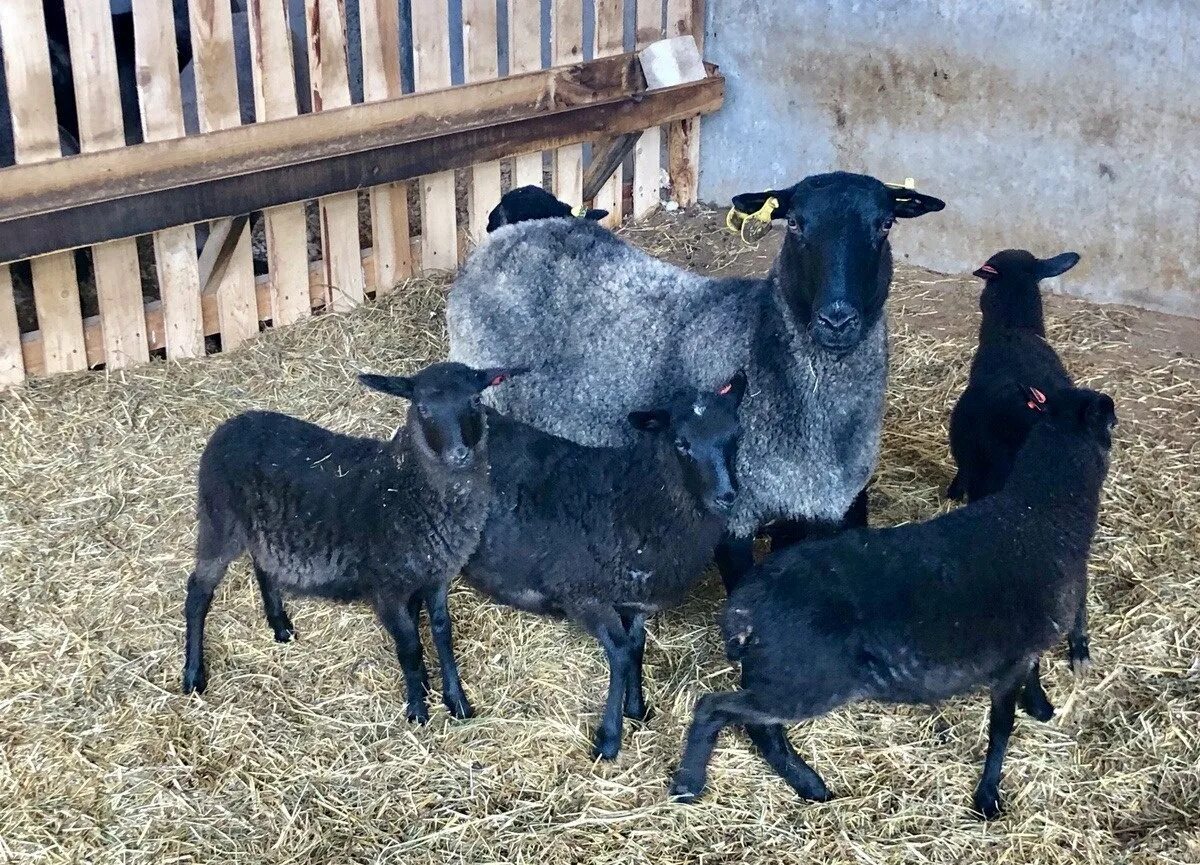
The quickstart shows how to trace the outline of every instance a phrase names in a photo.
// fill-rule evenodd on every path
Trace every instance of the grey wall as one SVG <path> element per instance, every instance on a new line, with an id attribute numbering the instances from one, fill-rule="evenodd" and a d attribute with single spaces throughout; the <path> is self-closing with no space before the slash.
<path id="1" fill-rule="evenodd" d="M 709 5 L 706 57 L 720 65 L 728 80 L 725 107 L 702 124 L 701 196 L 725 205 L 734 193 L 792 183 L 807 174 L 838 168 L 895 180 L 915 176 L 919 189 L 947 200 L 946 211 L 903 224 L 894 234 L 897 251 L 916 263 L 947 272 L 968 271 L 1001 247 L 1027 247 L 1044 256 L 1072 248 L 1084 256 L 1081 265 L 1059 281 L 1061 290 L 1200 317 L 1200 2 L 1193 0 L 713 0 Z"/>

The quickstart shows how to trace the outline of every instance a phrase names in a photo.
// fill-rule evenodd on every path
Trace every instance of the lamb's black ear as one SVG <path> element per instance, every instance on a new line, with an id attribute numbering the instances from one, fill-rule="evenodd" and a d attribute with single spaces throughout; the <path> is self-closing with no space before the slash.
<path id="1" fill-rule="evenodd" d="M 750 214 L 758 212 L 770 198 L 775 198 L 779 205 L 772 213 L 770 218 L 782 218 L 791 205 L 793 194 L 793 188 L 781 190 L 769 190 L 761 192 L 745 193 L 734 196 L 732 200 L 733 207 L 739 212 L 746 214 Z"/>
<path id="2" fill-rule="evenodd" d="M 670 424 L 670 412 L 664 409 L 655 409 L 651 410 L 638 410 L 630 412 L 627 417 L 631 426 L 638 430 L 648 432 L 656 432 L 666 429 Z"/>
<path id="3" fill-rule="evenodd" d="M 740 406 L 745 394 L 747 387 L 747 377 L 744 370 L 738 370 L 727 382 L 718 388 L 716 392 L 719 396 L 726 397 L 733 399 L 735 406 Z"/>
<path id="4" fill-rule="evenodd" d="M 1080 261 L 1080 256 L 1073 252 L 1065 252 L 1052 258 L 1040 259 L 1035 267 L 1035 274 L 1038 279 L 1042 279 L 1059 276 L 1074 267 Z"/>
<path id="5" fill-rule="evenodd" d="M 479 391 L 500 384 L 514 376 L 520 375 L 529 371 L 528 367 L 520 366 L 516 367 L 495 367 L 476 371 L 476 380 Z"/>
<path id="6" fill-rule="evenodd" d="M 594 221 L 598 221 L 608 216 L 609 212 L 608 210 L 600 209 L 588 209 L 585 214 L 585 218 Z"/>
<path id="7" fill-rule="evenodd" d="M 366 387 L 380 392 L 410 400 L 414 397 L 414 383 L 410 377 L 400 376 L 388 376 L 363 373 L 358 376 L 360 382 Z"/>
<path id="8" fill-rule="evenodd" d="M 923 194 L 911 189 L 903 188 L 889 188 L 893 203 L 893 214 L 899 218 L 915 218 L 931 212 L 943 211 L 946 202 L 935 197 Z"/>

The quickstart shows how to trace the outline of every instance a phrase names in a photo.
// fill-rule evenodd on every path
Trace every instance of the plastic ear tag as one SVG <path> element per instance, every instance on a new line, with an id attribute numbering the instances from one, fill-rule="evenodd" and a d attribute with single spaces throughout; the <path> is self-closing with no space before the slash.
<path id="1" fill-rule="evenodd" d="M 581 204 L 570 210 L 573 217 L 580 218 L 586 216 L 588 209 L 586 204 Z"/>
<path id="2" fill-rule="evenodd" d="M 746 213 L 738 210 L 736 206 L 732 206 L 727 214 L 726 225 L 727 229 L 738 234 L 745 245 L 752 245 L 747 239 L 745 233 L 747 223 L 753 220 L 766 224 L 770 224 L 774 213 L 779 207 L 779 200 L 773 196 L 769 196 L 758 210 L 752 213 Z M 740 219 L 740 224 L 734 224 Z"/>
<path id="3" fill-rule="evenodd" d="M 727 395 L 731 392 L 732 388 L 732 382 L 728 382 L 717 390 L 717 394 L 723 396 Z"/>
<path id="4" fill-rule="evenodd" d="M 902 183 L 884 182 L 886 187 L 893 190 L 906 190 L 915 191 L 916 187 L 915 179 L 911 177 L 906 177 Z M 907 200 L 905 199 L 897 196 L 897 200 Z"/>
<path id="5" fill-rule="evenodd" d="M 1038 411 L 1044 411 L 1043 406 L 1046 401 L 1046 396 L 1039 390 L 1033 387 L 1028 388 L 1031 399 L 1027 402 L 1027 406 L 1031 409 Z"/>
<path id="6" fill-rule="evenodd" d="M 495 386 L 500 384 L 507 380 L 508 375 L 503 373 L 497 375 L 490 381 L 489 386 Z"/>

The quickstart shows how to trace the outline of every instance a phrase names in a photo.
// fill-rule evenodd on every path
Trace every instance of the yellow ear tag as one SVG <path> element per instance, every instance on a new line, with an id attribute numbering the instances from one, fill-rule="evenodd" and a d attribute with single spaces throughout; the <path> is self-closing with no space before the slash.
<path id="1" fill-rule="evenodd" d="M 585 216 L 588 209 L 585 204 L 581 204 L 571 210 L 572 215 L 577 218 L 581 218 Z"/>
<path id="2" fill-rule="evenodd" d="M 906 177 L 902 183 L 889 183 L 885 182 L 885 186 L 891 189 L 898 190 L 915 190 L 915 179 L 911 177 Z"/>
<path id="3" fill-rule="evenodd" d="M 726 225 L 731 232 L 738 233 L 741 239 L 747 246 L 751 245 L 745 236 L 746 224 L 753 219 L 768 225 L 771 221 L 774 213 L 780 205 L 777 198 L 770 196 L 757 211 L 750 213 L 745 213 L 732 206 L 727 214 Z M 740 219 L 740 225 L 735 226 L 735 219 Z"/>

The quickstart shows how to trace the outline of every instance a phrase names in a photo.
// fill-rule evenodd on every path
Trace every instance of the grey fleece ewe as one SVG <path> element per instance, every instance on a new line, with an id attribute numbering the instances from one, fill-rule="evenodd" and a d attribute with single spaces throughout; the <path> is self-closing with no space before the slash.
<path id="1" fill-rule="evenodd" d="M 295 633 L 280 592 L 370 603 L 393 638 L 406 683 L 409 720 L 426 721 L 428 683 L 418 630 L 422 604 L 427 606 L 442 668 L 444 701 L 455 717 L 471 716 L 454 659 L 446 599 L 449 583 L 475 549 L 491 502 L 485 415 L 477 394 L 511 374 L 504 370 L 474 370 L 455 363 L 439 363 L 411 377 L 362 376 L 363 384 L 412 401 L 408 419 L 389 442 L 342 435 L 285 415 L 259 411 L 243 413 L 221 425 L 210 439 L 199 464 L 197 563 L 188 581 L 185 609 L 187 628 L 183 691 L 203 691 L 208 681 L 203 656 L 204 622 L 215 592 L 232 560 L 248 551 L 262 595 L 265 614 L 278 642 L 289 641 Z"/>
<path id="2" fill-rule="evenodd" d="M 746 369 L 751 384 L 741 411 L 744 432 L 737 467 L 742 489 L 729 521 L 732 535 L 745 540 L 771 520 L 840 521 L 864 489 L 878 457 L 887 360 L 884 302 L 892 274 L 887 232 L 895 216 L 916 216 L 944 207 L 940 201 L 909 190 L 895 190 L 870 177 L 840 173 L 809 178 L 791 188 L 737 197 L 740 210 L 755 210 L 772 197 L 779 203 L 774 216 L 787 217 L 789 229 L 779 258 L 766 279 L 717 279 L 702 277 L 653 258 L 591 220 L 547 219 L 503 227 L 491 234 L 468 261 L 452 289 L 447 307 L 452 359 L 474 365 L 533 360 L 533 372 L 489 401 L 500 410 L 549 432 L 589 445 L 618 446 L 632 441 L 625 414 L 642 406 L 662 404 L 680 390 L 702 387 L 735 369 Z"/>

